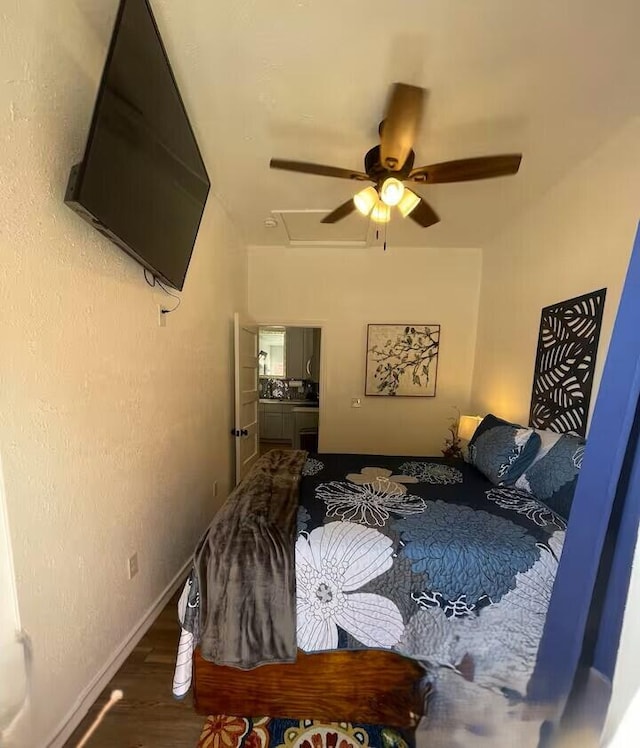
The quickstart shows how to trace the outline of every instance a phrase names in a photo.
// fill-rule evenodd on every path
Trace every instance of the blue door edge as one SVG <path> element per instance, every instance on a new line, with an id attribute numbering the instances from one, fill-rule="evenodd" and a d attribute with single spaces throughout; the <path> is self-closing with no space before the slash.
<path id="1" fill-rule="evenodd" d="M 577 486 L 563 551 L 548 611 L 535 669 L 528 688 L 527 699 L 530 703 L 546 705 L 549 718 L 547 733 L 551 735 L 558 724 L 562 713 L 574 707 L 568 701 L 581 664 L 585 632 L 591 608 L 604 545 L 636 416 L 640 393 L 640 225 L 636 235 L 597 398 L 581 471 Z M 619 574 L 616 585 L 607 591 L 603 617 L 595 650 L 595 657 L 605 678 L 612 680 L 630 577 L 630 555 L 634 554 L 638 518 L 630 529 L 622 524 L 616 543 L 612 570 Z M 632 522 L 640 511 L 640 507 L 622 497 L 624 520 Z"/>

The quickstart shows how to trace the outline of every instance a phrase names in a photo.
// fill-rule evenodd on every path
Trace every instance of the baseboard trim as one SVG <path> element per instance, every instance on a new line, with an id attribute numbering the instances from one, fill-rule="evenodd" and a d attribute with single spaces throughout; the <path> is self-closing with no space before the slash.
<path id="1" fill-rule="evenodd" d="M 184 581 L 192 561 L 190 557 L 155 601 L 115 651 L 107 662 L 80 695 L 71 709 L 53 732 L 53 737 L 45 744 L 50 748 L 62 748 L 73 732 L 78 726 L 100 694 L 112 679 L 163 609 L 180 584 Z"/>

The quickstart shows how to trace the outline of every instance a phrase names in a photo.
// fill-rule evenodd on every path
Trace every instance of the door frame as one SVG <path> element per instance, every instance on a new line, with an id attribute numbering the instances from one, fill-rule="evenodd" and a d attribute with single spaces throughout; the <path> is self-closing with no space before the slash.
<path id="1" fill-rule="evenodd" d="M 240 350 L 242 331 L 246 330 L 255 336 L 255 417 L 255 450 L 251 464 L 255 463 L 260 455 L 259 443 L 260 439 L 259 434 L 259 363 L 258 352 L 259 326 L 236 311 L 233 317 L 234 357 L 233 363 L 234 381 L 234 413 L 232 434 L 234 439 L 235 464 L 234 485 L 238 485 L 242 479 L 242 437 L 240 433 L 244 426 L 242 422 L 242 369 L 242 358 Z"/>
<path id="2" fill-rule="evenodd" d="M 320 373 L 319 394 L 318 431 L 318 451 L 323 452 L 323 428 L 326 386 L 327 382 L 326 350 L 325 339 L 327 324 L 327 320 L 295 320 L 277 318 L 260 319 L 255 322 L 259 328 L 264 327 L 277 326 L 320 329 L 321 333 L 320 344 L 320 356 L 319 369 Z"/>

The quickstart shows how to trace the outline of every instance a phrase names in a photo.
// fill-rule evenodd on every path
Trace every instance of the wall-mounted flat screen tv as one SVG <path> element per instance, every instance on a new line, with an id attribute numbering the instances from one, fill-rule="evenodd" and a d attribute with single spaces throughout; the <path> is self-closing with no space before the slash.
<path id="1" fill-rule="evenodd" d="M 209 179 L 148 0 L 121 0 L 99 91 L 83 160 L 72 168 L 65 198 L 67 204 L 160 279 L 178 290 L 182 290 L 210 186 Z"/>

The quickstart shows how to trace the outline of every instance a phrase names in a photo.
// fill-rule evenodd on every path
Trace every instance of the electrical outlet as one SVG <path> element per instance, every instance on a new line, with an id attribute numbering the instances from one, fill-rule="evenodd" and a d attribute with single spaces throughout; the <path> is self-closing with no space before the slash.
<path id="1" fill-rule="evenodd" d="M 138 560 L 138 555 L 136 551 L 128 560 L 128 575 L 130 580 L 138 574 L 139 569 Z"/>
<path id="2" fill-rule="evenodd" d="M 161 306 L 163 305 L 158 305 L 158 327 L 166 327 L 166 322 L 167 314 L 166 310 Z"/>
<path id="3" fill-rule="evenodd" d="M 212 485 L 213 492 L 213 496 L 216 497 L 218 493 L 218 488 L 217 481 L 214 481 Z"/>
<path id="4" fill-rule="evenodd" d="M 351 401 L 351 407 L 354 408 L 360 408 L 361 406 L 361 398 L 352 398 Z"/>

